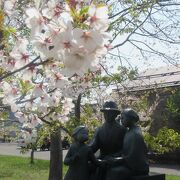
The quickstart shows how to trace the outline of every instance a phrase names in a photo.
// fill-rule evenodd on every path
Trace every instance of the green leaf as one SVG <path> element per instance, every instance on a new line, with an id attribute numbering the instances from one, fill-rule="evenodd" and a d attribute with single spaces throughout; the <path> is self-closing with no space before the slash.
<path id="1" fill-rule="evenodd" d="M 89 9 L 89 8 L 90 7 L 86 6 L 81 9 L 79 14 L 82 15 L 87 14 Z"/>
<path id="2" fill-rule="evenodd" d="M 24 81 L 20 79 L 19 82 L 20 87 L 21 91 L 22 94 L 26 94 L 29 90 L 33 89 L 33 86 L 31 84 L 30 85 L 28 81 Z"/>

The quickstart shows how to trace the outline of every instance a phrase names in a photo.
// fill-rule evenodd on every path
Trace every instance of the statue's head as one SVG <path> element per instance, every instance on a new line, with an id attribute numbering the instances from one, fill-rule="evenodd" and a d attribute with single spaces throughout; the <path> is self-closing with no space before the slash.
<path id="1" fill-rule="evenodd" d="M 116 116 L 120 114 L 120 110 L 118 108 L 117 104 L 113 101 L 108 101 L 106 102 L 105 102 L 103 106 L 100 110 L 100 111 L 104 113 L 104 116 L 105 120 L 109 122 L 110 121 L 115 121 L 115 118 L 118 117 Z"/>
<path id="2" fill-rule="evenodd" d="M 123 126 L 128 127 L 132 126 L 134 124 L 139 121 L 139 117 L 137 113 L 138 112 L 136 112 L 132 109 L 130 108 L 126 108 L 128 109 L 124 109 L 121 113 L 121 124 L 122 122 Z"/>
<path id="3" fill-rule="evenodd" d="M 74 131 L 72 135 L 75 140 L 76 141 L 82 143 L 86 142 L 88 139 L 88 129 L 84 126 L 78 126 L 78 127 L 74 129 Z"/>

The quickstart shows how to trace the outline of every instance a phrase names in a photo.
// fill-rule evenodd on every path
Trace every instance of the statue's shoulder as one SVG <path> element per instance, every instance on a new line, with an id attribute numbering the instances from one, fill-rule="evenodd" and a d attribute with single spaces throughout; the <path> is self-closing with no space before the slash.
<path id="1" fill-rule="evenodd" d="M 104 124 L 102 124 L 102 125 L 96 128 L 95 133 L 100 131 L 104 128 Z"/>
<path id="2" fill-rule="evenodd" d="M 78 147 L 76 143 L 72 143 L 70 146 L 70 148 L 72 151 L 77 149 Z"/>
<path id="3" fill-rule="evenodd" d="M 131 131 L 134 135 L 141 136 L 142 134 L 140 127 L 137 126 L 132 129 L 131 130 Z"/>
<path id="4" fill-rule="evenodd" d="M 127 132 L 129 133 L 126 134 L 129 134 L 130 137 L 135 140 L 143 139 L 143 136 L 140 128 L 138 127 L 136 127 L 134 128 Z"/>

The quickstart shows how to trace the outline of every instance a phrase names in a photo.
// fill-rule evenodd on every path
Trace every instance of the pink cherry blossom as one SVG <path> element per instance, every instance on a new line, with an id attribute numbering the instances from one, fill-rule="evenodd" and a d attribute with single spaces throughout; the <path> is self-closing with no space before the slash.
<path id="1" fill-rule="evenodd" d="M 35 77 L 37 72 L 37 68 L 33 65 L 31 67 L 30 65 L 27 69 L 27 70 L 24 71 L 22 77 L 23 80 L 27 80 L 30 81 L 32 80 L 30 79 Z"/>
<path id="2" fill-rule="evenodd" d="M 45 29 L 45 25 L 46 21 L 45 20 L 39 11 L 35 8 L 28 8 L 26 11 L 26 13 L 28 17 L 25 22 L 27 26 L 27 27 L 31 29 L 31 34 L 32 38 L 34 36 L 38 33 Z"/>
<path id="3" fill-rule="evenodd" d="M 71 22 L 68 22 L 66 25 L 64 24 L 65 25 L 63 30 L 61 31 L 53 42 L 55 47 L 55 50 L 60 52 L 61 56 L 63 52 L 65 50 L 70 50 L 76 46 L 76 45 L 73 40 L 73 36 L 72 31 L 73 33 L 73 28 Z"/>
<path id="4" fill-rule="evenodd" d="M 43 9 L 42 12 L 43 16 L 44 16 L 50 19 L 54 18 L 58 18 L 63 11 L 64 10 L 63 3 L 62 3 L 57 0 L 50 0 L 49 2 L 48 0 L 47 7 L 48 8 Z"/>
<path id="5" fill-rule="evenodd" d="M 32 126 L 32 127 L 36 127 L 37 125 L 42 124 L 42 122 L 38 117 L 36 114 L 30 114 L 28 117 L 29 120 Z"/>
<path id="6" fill-rule="evenodd" d="M 12 11 L 17 1 L 18 0 L 5 0 L 4 5 L 4 11 L 9 15 L 11 15 L 13 11 Z"/>
<path id="7" fill-rule="evenodd" d="M 29 58 L 30 56 L 28 51 L 27 50 L 28 41 L 25 39 L 19 39 L 15 42 L 17 43 L 15 47 L 12 50 L 10 54 L 10 61 L 11 59 L 10 63 L 13 63 L 15 67 L 15 68 L 19 68 L 25 65 L 29 62 Z"/>
<path id="8" fill-rule="evenodd" d="M 74 106 L 73 102 L 72 104 L 72 99 L 70 98 L 65 98 L 62 102 L 63 104 L 62 111 L 64 115 L 70 114 L 69 113 Z"/>
<path id="9" fill-rule="evenodd" d="M 48 95 L 50 94 L 44 93 L 40 98 L 41 103 L 45 105 L 48 105 L 51 100 L 51 97 Z"/>
<path id="10" fill-rule="evenodd" d="M 45 33 L 46 34 L 42 34 L 42 33 L 38 35 L 37 35 L 32 42 L 33 46 L 34 44 L 34 49 L 38 55 L 39 53 L 43 59 L 44 58 L 54 57 L 54 48 L 53 44 L 52 37 Z"/>
<path id="11" fill-rule="evenodd" d="M 20 135 L 21 135 L 24 140 L 26 144 L 33 143 L 36 141 L 37 135 L 37 131 L 35 129 L 31 129 L 34 128 L 30 126 L 32 125 L 29 123 L 26 124 L 22 127 L 26 130 L 22 130 Z"/>
<path id="12" fill-rule="evenodd" d="M 68 79 L 61 74 L 59 73 L 55 73 L 54 76 L 55 77 L 54 82 L 54 87 L 59 88 L 61 88 L 68 84 Z"/>
<path id="13" fill-rule="evenodd" d="M 103 6 L 97 7 L 96 6 L 92 4 L 89 8 L 88 15 L 89 13 L 89 17 L 90 16 L 88 20 L 91 27 L 96 30 L 99 31 L 106 31 L 108 27 L 108 10 L 107 6 Z"/>
<path id="14" fill-rule="evenodd" d="M 104 46 L 103 45 L 103 39 L 101 34 L 96 31 L 92 30 L 84 30 L 77 28 L 76 27 L 73 31 L 73 36 L 76 42 L 79 46 L 83 46 L 84 48 L 88 50 L 89 53 L 91 53 L 98 47 Z"/>
<path id="15" fill-rule="evenodd" d="M 63 59 L 65 67 L 63 71 L 62 72 L 66 75 L 71 77 L 71 76 L 75 74 L 82 75 L 89 69 L 93 69 L 93 60 L 95 59 L 95 55 L 93 54 L 89 54 L 87 50 L 85 48 L 81 47 L 79 48 L 74 48 L 70 53 L 66 52 L 65 53 Z"/>
<path id="16" fill-rule="evenodd" d="M 9 71 L 13 71 L 15 67 L 16 60 L 14 58 L 10 57 L 4 57 L 4 58 L 0 60 L 2 60 L 1 67 L 2 67 L 6 70 Z"/>
<path id="17" fill-rule="evenodd" d="M 41 83 L 37 85 L 36 85 L 32 93 L 33 97 L 40 97 L 44 95 L 43 84 Z"/>
<path id="18" fill-rule="evenodd" d="M 3 79 L 1 89 L 3 92 L 3 103 L 10 105 L 12 110 L 21 123 L 24 123 L 24 138 L 30 143 L 37 134 L 32 129 L 41 122 L 37 115 L 41 115 L 42 117 L 49 113 L 52 107 L 58 107 L 62 104 L 62 112 L 54 113 L 45 118 L 49 121 L 53 120 L 65 123 L 68 119 L 68 115 L 74 106 L 72 99 L 79 93 L 84 91 L 87 87 L 92 85 L 89 82 L 89 77 L 83 75 L 89 70 L 95 70 L 98 68 L 99 62 L 107 53 L 109 40 L 108 33 L 106 31 L 108 27 L 108 10 L 107 6 L 95 6 L 92 1 L 84 0 L 78 0 L 70 1 L 70 5 L 66 2 L 57 0 L 50 0 L 45 3 L 39 1 L 34 1 L 36 4 L 36 9 L 33 3 L 27 5 L 27 9 L 22 17 L 30 31 L 30 37 L 25 39 L 19 38 L 20 33 L 15 34 L 13 38 L 16 40 L 12 46 L 11 51 L 5 54 L 5 53 L 0 52 L 0 63 L 2 68 L 6 71 L 14 71 L 26 65 L 32 61 L 36 55 L 40 55 L 40 57 L 35 63 L 30 65 L 21 71 L 16 73 L 11 83 L 8 78 L 6 83 Z M 72 8 L 79 14 L 84 5 L 89 7 L 88 16 L 83 22 L 83 28 L 75 22 L 76 18 L 72 14 Z M 5 3 L 5 12 L 10 14 L 10 10 L 13 10 L 16 0 L 6 0 Z M 78 78 L 72 78 L 75 74 Z M 28 81 L 28 84 L 21 82 Z"/>
<path id="19" fill-rule="evenodd" d="M 27 117 L 24 113 L 20 112 L 16 112 L 15 115 L 18 119 L 20 123 L 27 123 L 28 122 L 28 118 Z"/>

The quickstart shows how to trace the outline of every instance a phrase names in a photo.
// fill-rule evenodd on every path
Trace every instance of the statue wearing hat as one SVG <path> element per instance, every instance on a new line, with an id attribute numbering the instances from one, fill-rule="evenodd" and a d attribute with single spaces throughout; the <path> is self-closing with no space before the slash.
<path id="1" fill-rule="evenodd" d="M 123 142 L 126 131 L 126 128 L 122 126 L 116 121 L 116 117 L 120 114 L 120 111 L 116 103 L 112 101 L 106 101 L 101 110 L 102 113 L 103 111 L 105 121 L 103 125 L 97 129 L 93 140 L 90 146 L 92 149 L 94 153 L 99 150 L 100 154 L 98 158 L 102 160 L 103 163 L 104 161 L 104 167 L 98 167 L 96 170 L 95 176 L 93 179 L 101 180 L 105 180 L 107 177 L 108 171 L 111 171 L 111 160 L 115 158 L 116 157 L 120 157 L 122 153 Z"/>

